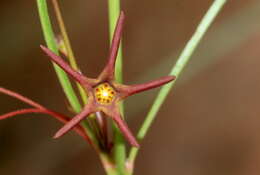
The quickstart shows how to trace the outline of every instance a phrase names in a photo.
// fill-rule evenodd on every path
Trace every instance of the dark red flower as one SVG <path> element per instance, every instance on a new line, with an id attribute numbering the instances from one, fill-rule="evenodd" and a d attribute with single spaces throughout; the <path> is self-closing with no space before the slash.
<path id="1" fill-rule="evenodd" d="M 176 78 L 173 76 L 168 76 L 160 78 L 160 79 L 143 84 L 133 85 L 126 85 L 117 83 L 114 76 L 115 70 L 115 63 L 119 46 L 122 33 L 123 24 L 124 20 L 124 14 L 125 13 L 121 12 L 116 26 L 108 59 L 108 62 L 103 70 L 100 74 L 96 79 L 89 78 L 85 76 L 79 72 L 70 67 L 63 59 L 45 47 L 41 46 L 42 50 L 57 64 L 66 72 L 76 81 L 82 85 L 88 96 L 88 103 L 84 107 L 81 112 L 74 117 L 67 123 L 55 134 L 54 138 L 58 138 L 66 133 L 76 126 L 84 119 L 89 116 L 89 114 L 101 111 L 108 116 L 111 117 L 123 134 L 128 142 L 135 147 L 139 147 L 138 143 L 125 122 L 122 118 L 120 113 L 119 106 L 119 102 L 129 96 L 134 94 L 160 86 L 169 82 Z"/>

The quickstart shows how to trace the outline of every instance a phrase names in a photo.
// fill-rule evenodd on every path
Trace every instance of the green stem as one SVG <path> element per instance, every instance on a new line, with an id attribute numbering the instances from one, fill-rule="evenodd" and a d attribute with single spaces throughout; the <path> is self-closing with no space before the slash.
<path id="1" fill-rule="evenodd" d="M 52 29 L 50 19 L 48 14 L 48 10 L 46 0 L 37 0 L 38 9 L 41 23 L 44 36 L 46 43 L 49 49 L 53 51 L 54 53 L 59 54 L 55 39 L 54 33 Z M 73 110 L 77 113 L 81 111 L 81 106 L 77 97 L 73 89 L 69 79 L 67 75 L 60 67 L 53 63 L 55 71 L 58 77 L 60 83 L 71 106 Z"/>
<path id="2" fill-rule="evenodd" d="M 58 23 L 64 42 L 65 49 L 71 66 L 74 69 L 79 71 L 79 68 L 76 62 L 76 60 L 72 49 L 68 35 L 66 29 L 63 19 L 58 2 L 58 0 L 52 0 L 52 2 L 57 19 Z M 86 105 L 87 101 L 87 96 L 84 90 L 79 83 L 76 83 L 83 101 Z"/>
<path id="3" fill-rule="evenodd" d="M 205 34 L 211 24 L 226 2 L 226 0 L 215 0 L 201 21 L 192 37 L 186 45 L 184 49 L 180 55 L 176 63 L 173 67 L 169 75 L 173 75 L 177 77 L 178 78 L 180 74 L 188 62 L 190 60 L 191 56 Z M 171 89 L 174 85 L 176 81 L 176 80 L 173 82 L 168 84 L 161 88 L 161 89 L 145 119 L 144 123 L 142 124 L 140 129 L 137 135 L 138 140 L 142 140 L 145 136 L 147 132 L 155 118 L 161 106 L 165 100 Z M 133 165 L 139 150 L 140 149 L 132 147 L 130 151 L 128 162 L 131 165 Z"/>
<path id="4" fill-rule="evenodd" d="M 58 23 L 62 36 L 63 42 L 64 40 L 64 45 L 67 57 L 72 68 L 78 71 L 80 71 L 79 70 L 73 51 L 70 42 L 67 32 L 65 24 L 63 20 L 63 19 L 59 5 L 58 0 L 52 0 L 52 2 Z M 91 138 L 97 142 L 97 139 L 93 133 L 92 133 L 90 128 L 88 124 L 84 121 L 82 124 L 85 129 L 87 133 Z M 85 105 L 87 102 L 87 96 L 84 90 L 79 83 L 76 83 L 83 101 Z"/>
<path id="5" fill-rule="evenodd" d="M 101 152 L 99 155 L 100 158 L 105 171 L 106 171 L 106 174 L 109 175 L 119 175 L 116 170 L 115 165 L 114 166 L 113 162 L 107 154 Z"/>
<path id="6" fill-rule="evenodd" d="M 57 45 L 56 44 L 54 33 L 52 29 L 50 19 L 48 14 L 48 10 L 46 0 L 37 0 L 38 9 L 43 32 L 44 33 L 44 37 L 46 41 L 48 48 L 52 50 L 54 53 L 59 54 Z M 53 63 L 55 71 L 56 71 L 58 78 L 65 93 L 71 105 L 74 112 L 79 113 L 81 110 L 81 106 L 77 97 L 73 89 L 66 73 L 59 67 L 55 64 Z M 97 152 L 99 152 L 98 143 L 98 142 L 95 137 L 90 130 L 86 123 L 83 123 L 83 127 L 84 127 L 88 135 L 92 141 L 93 142 L 93 146 Z"/>
<path id="7" fill-rule="evenodd" d="M 119 174 L 121 175 L 125 174 L 125 169 L 126 151 L 124 139 L 120 131 L 117 127 L 114 127 L 114 133 L 115 137 L 114 142 L 114 155 L 115 161 Z M 113 34 L 115 29 L 116 23 L 120 13 L 120 0 L 108 0 L 109 23 L 109 29 L 110 43 L 112 42 Z M 117 82 L 122 83 L 123 81 L 122 62 L 122 45 L 121 43 L 118 52 L 118 54 L 115 69 L 116 69 L 115 74 L 115 75 Z M 123 104 L 121 104 L 121 111 L 123 115 Z"/>

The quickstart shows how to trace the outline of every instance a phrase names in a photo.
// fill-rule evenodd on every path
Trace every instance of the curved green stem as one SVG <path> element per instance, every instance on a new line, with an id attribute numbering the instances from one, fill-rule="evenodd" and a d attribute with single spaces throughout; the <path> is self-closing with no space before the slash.
<path id="1" fill-rule="evenodd" d="M 178 59 L 176 63 L 173 67 L 169 75 L 173 75 L 177 77 L 182 73 L 182 71 L 187 64 L 191 57 L 191 56 L 205 34 L 217 15 L 219 13 L 223 6 L 226 2 L 226 0 L 215 0 L 201 21 L 192 37 L 186 45 L 184 49 Z M 165 100 L 170 91 L 176 82 L 176 79 L 175 81 L 164 86 L 161 89 L 145 119 L 144 123 L 142 124 L 140 129 L 137 135 L 138 140 L 141 141 L 145 136 L 147 132 L 155 118 L 161 106 Z M 135 160 L 139 150 L 138 148 L 132 147 L 130 151 L 128 162 L 129 164 L 133 166 Z"/>
<path id="2" fill-rule="evenodd" d="M 46 0 L 37 0 L 37 4 L 41 23 L 43 32 L 44 33 L 44 37 L 47 44 L 48 48 L 58 55 L 59 54 L 57 44 L 56 46 L 55 36 L 51 25 L 50 18 L 48 13 L 48 9 L 47 5 Z M 59 67 L 55 64 L 53 62 L 54 68 L 55 70 L 62 87 L 69 102 L 74 112 L 79 113 L 81 110 L 81 106 L 79 101 L 70 82 L 66 73 Z M 97 141 L 95 137 L 91 132 L 87 125 L 85 124 L 83 125 L 88 135 L 94 143 L 95 150 L 98 150 L 97 145 Z"/>
<path id="3" fill-rule="evenodd" d="M 46 43 L 49 49 L 53 51 L 54 53 L 59 54 L 55 39 L 54 33 L 52 29 L 50 19 L 48 14 L 48 10 L 46 0 L 37 0 L 37 4 L 40 18 L 41 23 L 44 36 Z M 80 112 L 81 108 L 81 106 L 67 75 L 62 69 L 55 64 L 53 62 L 54 67 L 60 83 L 71 106 L 76 113 Z"/>
<path id="4" fill-rule="evenodd" d="M 52 0 L 52 2 L 56 16 L 61 33 L 62 37 L 63 41 L 64 39 L 64 44 L 65 48 L 70 64 L 72 68 L 79 71 L 79 68 L 76 61 L 72 48 L 70 42 L 65 25 L 63 19 L 59 5 L 58 0 Z M 82 99 L 85 105 L 87 102 L 87 96 L 84 90 L 79 83 L 76 83 L 80 93 Z"/>

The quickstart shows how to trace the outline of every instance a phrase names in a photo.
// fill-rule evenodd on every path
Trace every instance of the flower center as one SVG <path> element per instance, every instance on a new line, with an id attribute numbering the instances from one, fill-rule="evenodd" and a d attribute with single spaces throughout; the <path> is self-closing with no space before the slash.
<path id="1" fill-rule="evenodd" d="M 96 100 L 99 104 L 106 105 L 110 105 L 113 100 L 115 96 L 115 90 L 107 83 L 103 83 L 99 85 L 94 89 L 95 92 L 95 96 Z"/>

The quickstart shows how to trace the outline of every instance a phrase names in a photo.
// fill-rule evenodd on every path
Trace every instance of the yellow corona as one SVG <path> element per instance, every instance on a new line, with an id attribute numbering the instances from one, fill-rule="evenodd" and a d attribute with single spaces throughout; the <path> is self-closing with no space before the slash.
<path id="1" fill-rule="evenodd" d="M 95 95 L 96 101 L 100 104 L 104 105 L 108 105 L 111 104 L 114 99 L 115 95 L 115 90 L 107 83 L 103 83 L 99 85 L 95 88 Z"/>

